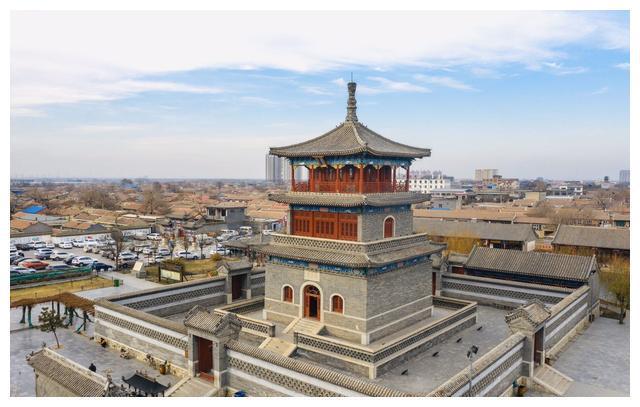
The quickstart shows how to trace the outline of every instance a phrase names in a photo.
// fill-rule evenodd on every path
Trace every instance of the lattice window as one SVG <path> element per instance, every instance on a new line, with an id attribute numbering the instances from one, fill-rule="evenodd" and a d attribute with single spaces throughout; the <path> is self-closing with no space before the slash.
<path id="1" fill-rule="evenodd" d="M 358 219 L 357 215 L 351 214 L 339 214 L 338 216 L 339 230 L 338 239 L 345 240 L 357 240 L 357 229 Z"/>

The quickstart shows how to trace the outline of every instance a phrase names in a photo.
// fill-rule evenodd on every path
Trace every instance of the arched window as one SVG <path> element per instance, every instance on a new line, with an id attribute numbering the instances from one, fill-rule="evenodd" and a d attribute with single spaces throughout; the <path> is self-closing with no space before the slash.
<path id="1" fill-rule="evenodd" d="M 387 217 L 384 221 L 384 238 L 389 238 L 394 236 L 394 231 L 395 227 L 394 222 L 394 218 L 392 217 Z"/>
<path id="2" fill-rule="evenodd" d="M 343 313 L 344 311 L 344 301 L 342 297 L 338 295 L 334 295 L 331 297 L 331 301 L 332 311 L 338 313 Z"/>
<path id="3" fill-rule="evenodd" d="M 284 302 L 293 302 L 293 290 L 291 286 L 284 286 L 283 288 L 282 297 Z"/>

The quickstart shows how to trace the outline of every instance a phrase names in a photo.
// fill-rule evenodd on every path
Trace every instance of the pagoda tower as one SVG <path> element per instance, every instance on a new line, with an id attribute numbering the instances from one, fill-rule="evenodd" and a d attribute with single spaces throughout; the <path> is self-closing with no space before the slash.
<path id="1" fill-rule="evenodd" d="M 409 169 L 413 160 L 430 156 L 430 150 L 406 145 L 388 139 L 371 130 L 359 122 L 356 113 L 356 83 L 349 82 L 346 120 L 334 129 L 314 139 L 285 147 L 272 147 L 269 154 L 289 158 L 291 165 L 291 187 L 289 192 L 269 195 L 271 200 L 289 205 L 286 233 L 272 234 L 272 243 L 261 250 L 267 255 L 264 318 L 286 324 L 294 331 L 299 326 L 360 344 L 367 345 L 431 316 L 433 307 L 431 255 L 442 251 L 444 246 L 430 243 L 425 234 L 414 234 L 412 205 L 428 199 L 424 194 L 409 192 Z M 296 168 L 306 166 L 309 175 L 307 180 L 295 180 Z M 407 174 L 402 181 L 398 180 L 399 171 Z"/>

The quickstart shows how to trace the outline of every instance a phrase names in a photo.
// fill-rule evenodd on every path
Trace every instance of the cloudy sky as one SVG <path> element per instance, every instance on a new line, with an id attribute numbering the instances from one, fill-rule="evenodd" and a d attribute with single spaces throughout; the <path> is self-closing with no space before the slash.
<path id="1" fill-rule="evenodd" d="M 432 149 L 432 157 L 417 161 L 415 168 L 438 169 L 457 177 L 472 177 L 474 168 L 498 168 L 504 176 L 595 179 L 608 175 L 617 180 L 618 171 L 629 166 L 629 15 L 624 12 L 410 12 L 236 13 L 226 12 L 12 12 L 11 21 L 11 175 L 15 177 L 109 177 L 264 178 L 264 155 L 270 146 L 292 144 L 324 133 L 345 119 L 346 83 L 352 71 L 358 86 L 358 118 L 369 127 L 394 140 Z"/>

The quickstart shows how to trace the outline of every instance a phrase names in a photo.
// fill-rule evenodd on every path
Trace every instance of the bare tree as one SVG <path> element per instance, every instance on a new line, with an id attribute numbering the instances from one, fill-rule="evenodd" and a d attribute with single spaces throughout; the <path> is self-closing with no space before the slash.
<path id="1" fill-rule="evenodd" d="M 205 246 L 207 245 L 208 238 L 209 237 L 203 234 L 199 234 L 196 239 L 196 243 L 200 250 L 200 259 L 204 259 L 203 251 Z"/>
<path id="2" fill-rule="evenodd" d="M 620 309 L 618 319 L 620 324 L 623 324 L 626 315 L 626 311 L 630 305 L 630 269 L 629 262 L 623 259 L 618 258 L 614 258 L 610 263 L 607 271 L 602 271 L 601 275 L 602 279 L 608 290 L 616 299 L 617 304 Z"/>
<path id="3" fill-rule="evenodd" d="M 50 332 L 54 335 L 56 342 L 57 348 L 61 348 L 59 342 L 57 335 L 57 330 L 64 327 L 64 322 L 62 317 L 56 313 L 53 309 L 48 309 L 50 308 L 44 306 L 39 316 L 40 330 L 43 332 Z"/>

